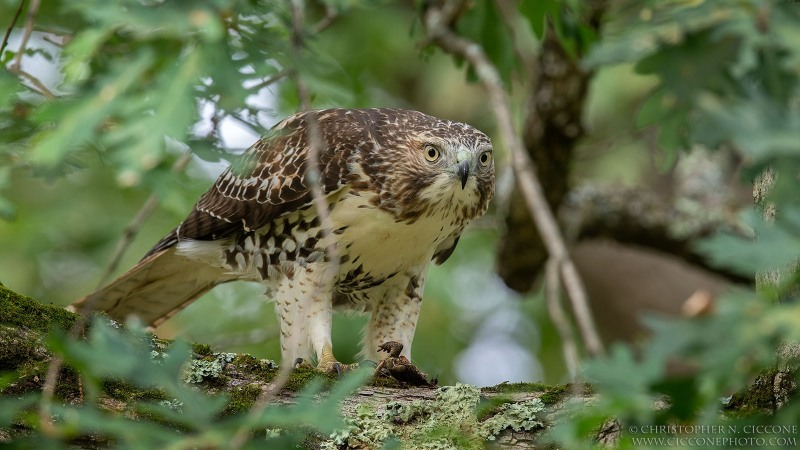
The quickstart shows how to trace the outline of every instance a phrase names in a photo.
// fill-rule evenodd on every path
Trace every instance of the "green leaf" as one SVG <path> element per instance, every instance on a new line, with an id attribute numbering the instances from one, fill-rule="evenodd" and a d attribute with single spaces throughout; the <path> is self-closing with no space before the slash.
<path id="1" fill-rule="evenodd" d="M 512 72 L 516 69 L 517 65 L 513 50 L 514 44 L 497 10 L 493 0 L 478 0 L 463 16 L 457 23 L 459 33 L 481 45 L 487 55 L 499 72 L 505 84 L 509 85 Z M 470 72 L 475 68 L 470 68 L 469 78 L 474 80 L 474 73 Z"/>
<path id="2" fill-rule="evenodd" d="M 754 277 L 756 273 L 788 266 L 795 261 L 800 253 L 800 229 L 781 220 L 771 224 L 767 223 L 754 211 L 749 211 L 743 214 L 743 220 L 754 228 L 757 239 L 750 239 L 726 232 L 720 232 L 709 238 L 702 240 L 697 246 L 698 250 L 702 253 L 716 266 L 726 268 L 742 275 Z"/>
<path id="3" fill-rule="evenodd" d="M 65 81 L 73 83 L 85 79 L 91 75 L 89 67 L 91 59 L 94 58 L 97 52 L 103 44 L 115 30 L 114 28 L 90 28 L 79 33 L 64 49 L 64 59 L 66 62 L 63 69 L 65 77 Z"/>
<path id="4" fill-rule="evenodd" d="M 198 49 L 190 49 L 185 58 L 181 60 L 170 70 L 166 70 L 160 75 L 156 85 L 145 97 L 137 97 L 140 103 L 128 105 L 133 107 L 124 110 L 120 125 L 102 136 L 107 146 L 120 148 L 114 156 L 122 168 L 140 172 L 151 169 L 157 165 L 163 157 L 165 149 L 165 138 L 170 137 L 180 140 L 184 139 L 189 125 L 196 116 L 196 107 L 193 95 L 193 87 L 198 83 L 201 70 L 202 52 Z"/>
<path id="5" fill-rule="evenodd" d="M 540 39 L 543 38 L 548 18 L 557 21 L 561 11 L 560 2 L 557 0 L 523 0 L 518 3 L 518 10 L 521 15 L 529 24 L 535 36 Z"/>
<path id="6" fill-rule="evenodd" d="M 59 121 L 55 123 L 51 122 L 50 127 L 40 132 L 32 138 L 31 160 L 35 164 L 51 170 L 62 163 L 69 152 L 87 144 L 95 135 L 102 122 L 110 117 L 115 109 L 119 108 L 126 91 L 137 82 L 154 61 L 154 56 L 151 52 L 143 51 L 127 64 L 121 64 L 101 82 L 91 95 L 81 98 L 73 98 L 44 105 L 35 116 L 41 122 Z"/>

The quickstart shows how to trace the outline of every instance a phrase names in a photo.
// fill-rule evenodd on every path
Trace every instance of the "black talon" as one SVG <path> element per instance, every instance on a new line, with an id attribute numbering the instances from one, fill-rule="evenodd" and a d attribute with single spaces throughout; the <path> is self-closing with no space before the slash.
<path id="1" fill-rule="evenodd" d="M 339 362 L 335 362 L 333 365 L 333 367 L 336 371 L 337 375 L 337 377 L 341 377 L 343 370 L 342 366 Z"/>
<path id="2" fill-rule="evenodd" d="M 293 368 L 297 368 L 298 366 L 303 364 L 305 362 L 303 358 L 299 358 L 299 357 L 295 359 L 293 366 Z"/>

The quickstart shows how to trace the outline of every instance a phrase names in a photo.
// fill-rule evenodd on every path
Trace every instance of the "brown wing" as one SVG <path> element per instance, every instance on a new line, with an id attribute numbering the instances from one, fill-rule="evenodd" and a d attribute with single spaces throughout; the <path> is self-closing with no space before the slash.
<path id="1" fill-rule="evenodd" d="M 337 109 L 295 114 L 280 123 L 246 151 L 238 161 L 222 173 L 211 188 L 203 194 L 185 220 L 152 248 L 145 257 L 174 245 L 181 239 L 213 240 L 222 238 L 239 231 L 258 229 L 284 213 L 302 208 L 312 202 L 310 184 L 306 171 L 309 154 L 308 128 L 311 120 L 316 120 L 323 143 L 317 166 L 323 193 L 328 194 L 357 179 L 358 175 L 351 170 L 352 159 L 357 151 L 374 144 L 367 127 L 361 126 L 364 122 L 352 116 L 360 111 Z"/>

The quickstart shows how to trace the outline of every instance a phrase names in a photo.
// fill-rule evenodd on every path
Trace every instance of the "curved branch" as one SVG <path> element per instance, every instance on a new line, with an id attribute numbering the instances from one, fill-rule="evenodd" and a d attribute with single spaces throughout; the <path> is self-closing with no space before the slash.
<path id="1" fill-rule="evenodd" d="M 605 186 L 585 184 L 574 189 L 567 194 L 559 212 L 560 220 L 571 239 L 577 241 L 599 237 L 607 237 L 619 242 L 653 249 L 674 255 L 690 263 L 721 275 L 735 283 L 752 284 L 753 279 L 710 264 L 703 255 L 696 251 L 695 242 L 719 230 L 728 230 L 747 236 L 733 216 L 710 213 L 706 210 L 683 211 L 666 202 L 652 192 L 641 187 Z"/>
<path id="2" fill-rule="evenodd" d="M 593 355 L 603 354 L 603 345 L 596 330 L 584 286 L 571 259 L 555 218 L 548 204 L 532 162 L 528 156 L 519 133 L 515 130 L 508 98 L 497 70 L 487 57 L 482 47 L 478 44 L 455 34 L 446 25 L 446 17 L 438 7 L 431 6 L 424 13 L 424 25 L 430 39 L 446 52 L 463 57 L 473 66 L 478 77 L 489 95 L 492 107 L 501 135 L 511 154 L 512 164 L 518 185 L 524 197 L 528 209 L 542 237 L 549 255 L 560 267 L 561 279 L 572 305 L 576 319 L 588 351 Z"/>

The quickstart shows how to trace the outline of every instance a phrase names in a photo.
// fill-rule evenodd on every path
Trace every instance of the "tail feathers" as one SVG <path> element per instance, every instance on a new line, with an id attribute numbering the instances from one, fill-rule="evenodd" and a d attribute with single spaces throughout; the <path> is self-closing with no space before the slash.
<path id="1" fill-rule="evenodd" d="M 148 255 L 129 271 L 123 274 L 106 286 L 91 294 L 72 303 L 69 308 L 74 311 L 89 309 L 106 312 L 110 317 L 121 321 L 130 316 L 135 316 L 150 326 L 157 326 L 184 308 L 201 295 L 220 283 L 232 280 L 233 277 L 226 275 L 222 269 L 177 254 L 173 246 Z"/>

